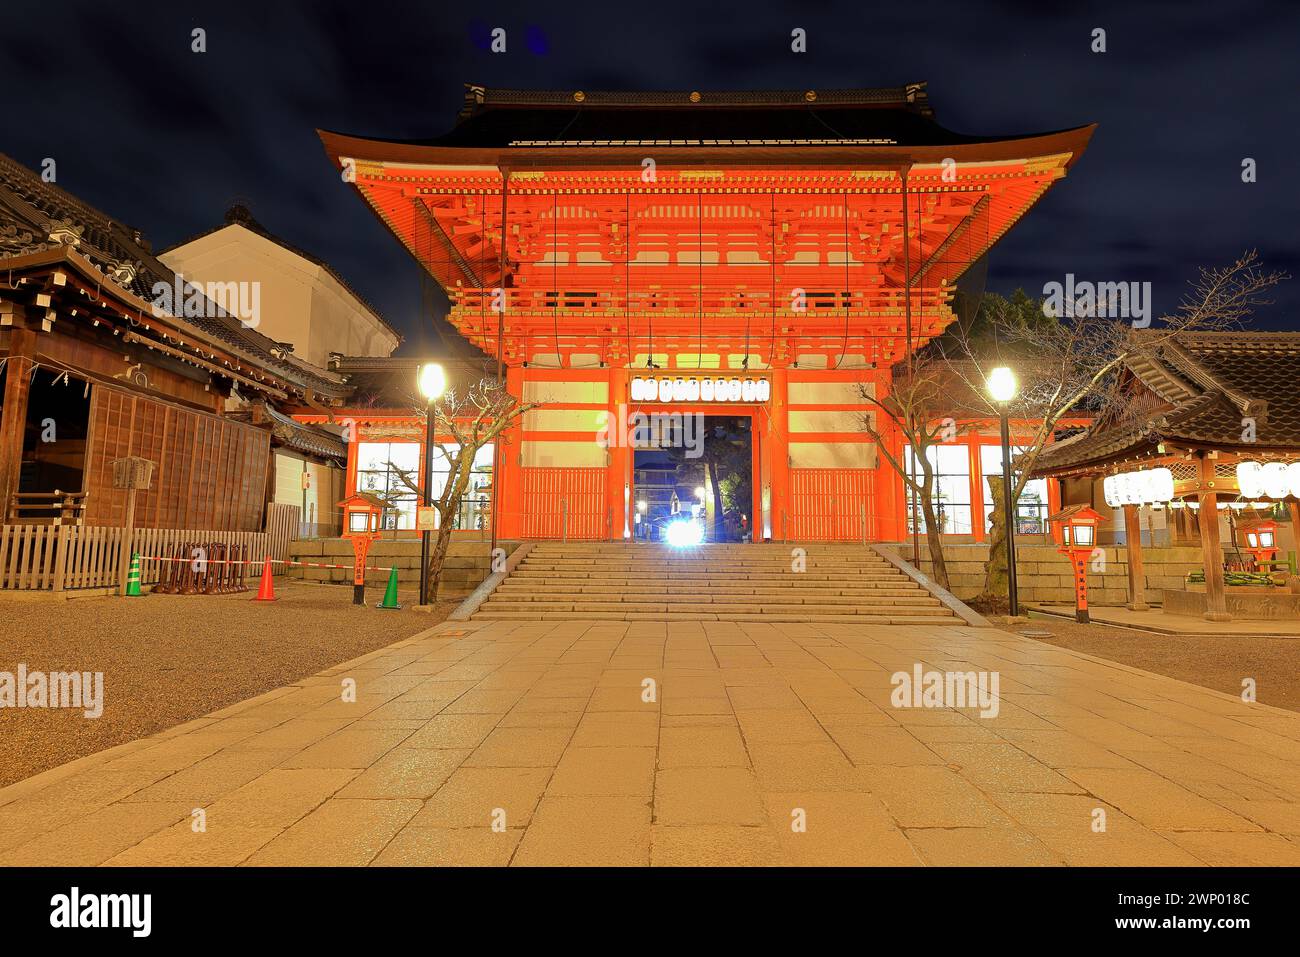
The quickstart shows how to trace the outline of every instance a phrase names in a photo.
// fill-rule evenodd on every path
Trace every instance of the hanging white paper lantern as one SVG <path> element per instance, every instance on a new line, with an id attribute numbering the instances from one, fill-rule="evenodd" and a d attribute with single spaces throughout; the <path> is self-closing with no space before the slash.
<path id="1" fill-rule="evenodd" d="M 1261 479 L 1265 494 L 1271 499 L 1281 499 L 1286 497 L 1290 489 L 1289 475 L 1285 464 L 1278 462 L 1271 462 L 1263 465 L 1261 469 Z"/>
<path id="2" fill-rule="evenodd" d="M 1239 462 L 1236 468 L 1236 475 L 1240 495 L 1245 498 L 1252 499 L 1259 498 L 1263 493 L 1263 486 L 1261 476 L 1261 467 L 1258 462 L 1250 461 Z"/>
<path id="3" fill-rule="evenodd" d="M 1172 473 L 1168 468 L 1148 469 L 1108 477 L 1103 480 L 1103 491 L 1107 504 L 1113 507 L 1161 503 L 1170 501 L 1174 496 L 1174 482 Z"/>
<path id="4" fill-rule="evenodd" d="M 1291 495 L 1300 498 L 1300 462 L 1293 462 L 1287 466 L 1288 483 Z"/>
<path id="5" fill-rule="evenodd" d="M 1123 503 L 1120 501 L 1116 487 L 1116 476 L 1106 476 L 1103 481 L 1103 493 L 1107 505 L 1111 507 L 1120 507 Z"/>

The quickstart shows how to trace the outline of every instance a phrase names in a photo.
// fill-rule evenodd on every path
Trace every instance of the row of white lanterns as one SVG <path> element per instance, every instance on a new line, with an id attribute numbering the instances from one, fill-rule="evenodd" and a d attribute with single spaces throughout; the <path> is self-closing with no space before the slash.
<path id="1" fill-rule="evenodd" d="M 1300 497 L 1300 462 L 1287 463 L 1246 461 L 1237 464 L 1236 473 L 1240 502 L 1230 504 L 1232 508 L 1247 508 L 1245 500 L 1271 499 L 1275 500 L 1293 496 Z M 1183 507 L 1182 503 L 1174 500 L 1174 479 L 1171 471 L 1165 467 L 1104 477 L 1103 490 L 1106 503 L 1113 507 L 1128 505 L 1158 505 L 1166 503 L 1175 508 Z M 1250 507 L 1259 508 L 1267 507 L 1265 503 L 1257 502 Z M 1187 507 L 1195 508 L 1200 507 L 1194 502 L 1188 502 Z M 1229 507 L 1228 503 L 1219 503 L 1219 508 Z"/>
<path id="2" fill-rule="evenodd" d="M 1300 462 L 1286 463 L 1277 462 L 1261 463 L 1253 461 L 1239 462 L 1236 468 L 1236 475 L 1240 495 L 1244 498 L 1254 499 L 1258 498 L 1281 499 L 1290 495 L 1300 497 Z"/>
<path id="3" fill-rule="evenodd" d="M 1158 468 L 1104 477 L 1103 490 L 1106 503 L 1114 508 L 1126 505 L 1142 505 L 1168 502 L 1174 498 L 1174 481 L 1172 473 L 1168 468 Z"/>
<path id="4" fill-rule="evenodd" d="M 689 402 L 765 402 L 770 399 L 771 385 L 768 380 L 733 377 L 704 378 L 666 377 L 650 377 L 639 376 L 631 378 L 630 395 L 632 401 Z"/>

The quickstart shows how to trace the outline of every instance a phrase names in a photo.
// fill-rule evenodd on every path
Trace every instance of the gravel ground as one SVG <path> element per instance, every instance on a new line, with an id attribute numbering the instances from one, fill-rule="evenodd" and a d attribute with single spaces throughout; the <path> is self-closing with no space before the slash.
<path id="1" fill-rule="evenodd" d="M 277 581 L 277 603 L 252 603 L 250 594 L 226 596 L 146 596 L 139 599 L 89 598 L 66 601 L 0 601 L 0 671 L 15 673 L 21 662 L 31 671 L 88 671 L 104 673 L 103 716 L 87 720 L 79 709 L 0 708 L 0 787 L 83 756 L 165 729 L 292 682 L 432 627 L 446 618 L 458 601 L 440 602 L 432 613 L 411 610 L 418 596 L 400 593 L 401 611 L 351 605 L 352 587 Z M 382 599 L 382 587 L 366 589 L 370 606 Z"/>
<path id="2" fill-rule="evenodd" d="M 1300 639 L 1223 636 L 1168 635 L 1127 629 L 1103 624 L 1081 624 L 1071 620 L 1035 615 L 1032 619 L 991 617 L 991 621 L 1004 629 L 1017 633 L 1027 630 L 1051 631 L 1053 637 L 1039 640 L 1237 696 L 1242 692 L 1242 679 L 1254 678 L 1258 702 L 1293 711 L 1300 711 Z"/>

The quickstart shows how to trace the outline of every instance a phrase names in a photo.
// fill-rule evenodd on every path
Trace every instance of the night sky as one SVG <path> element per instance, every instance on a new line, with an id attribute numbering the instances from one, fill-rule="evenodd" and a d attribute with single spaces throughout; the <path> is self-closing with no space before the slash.
<path id="1" fill-rule="evenodd" d="M 1265 266 L 1300 275 L 1295 226 L 1300 220 L 1300 3 L 1272 2 L 1115 4 L 786 2 L 399 3 L 106 3 L 50 1 L 8 11 L 0 28 L 0 149 L 33 168 L 54 157 L 59 185 L 135 227 L 161 249 L 217 225 L 232 202 L 244 202 L 270 231 L 326 260 L 407 336 L 407 354 L 435 347 L 431 320 L 421 316 L 419 268 L 328 163 L 316 127 L 384 138 L 426 138 L 452 127 L 465 83 L 546 89 L 791 89 L 887 86 L 925 80 L 940 123 L 953 131 L 986 135 L 1048 131 L 1097 122 L 1100 126 L 1083 160 L 992 250 L 987 288 L 1005 293 L 1021 285 L 1034 294 L 1071 271 L 1080 279 L 1152 282 L 1156 314 L 1173 309 L 1199 266 L 1226 264 L 1247 248 L 1257 248 Z M 1254 318 L 1257 328 L 1300 330 L 1300 279 L 1292 278 Z M 509 53 L 489 53 L 487 32 L 498 25 L 508 30 Z M 808 53 L 790 52 L 790 31 L 807 30 Z M 207 30 L 207 53 L 190 52 L 192 28 Z M 1258 161 L 1258 182 L 1241 182 L 1245 156 Z M 1089 51 L 1095 27 L 1106 29 L 1107 53 Z"/>

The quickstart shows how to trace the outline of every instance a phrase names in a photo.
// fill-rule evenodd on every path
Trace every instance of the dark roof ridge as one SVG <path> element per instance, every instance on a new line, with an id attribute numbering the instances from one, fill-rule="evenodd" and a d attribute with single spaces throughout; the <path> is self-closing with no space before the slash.
<path id="1" fill-rule="evenodd" d="M 1215 392 L 1221 395 L 1237 408 L 1241 414 L 1248 414 L 1253 404 L 1249 396 L 1229 385 L 1207 368 L 1174 337 L 1162 345 L 1164 350 L 1185 377 L 1207 392 Z"/>
<path id="2" fill-rule="evenodd" d="M 464 104 L 459 115 L 462 120 L 494 107 L 523 107 L 534 108 L 571 107 L 575 105 L 648 109 L 683 107 L 701 108 L 718 107 L 763 109 L 835 105 L 844 106 L 904 108 L 932 119 L 935 113 L 930 105 L 925 82 L 915 82 L 896 87 L 781 90 L 596 90 L 534 90 L 514 88 L 494 88 L 472 83 L 465 83 Z"/>

